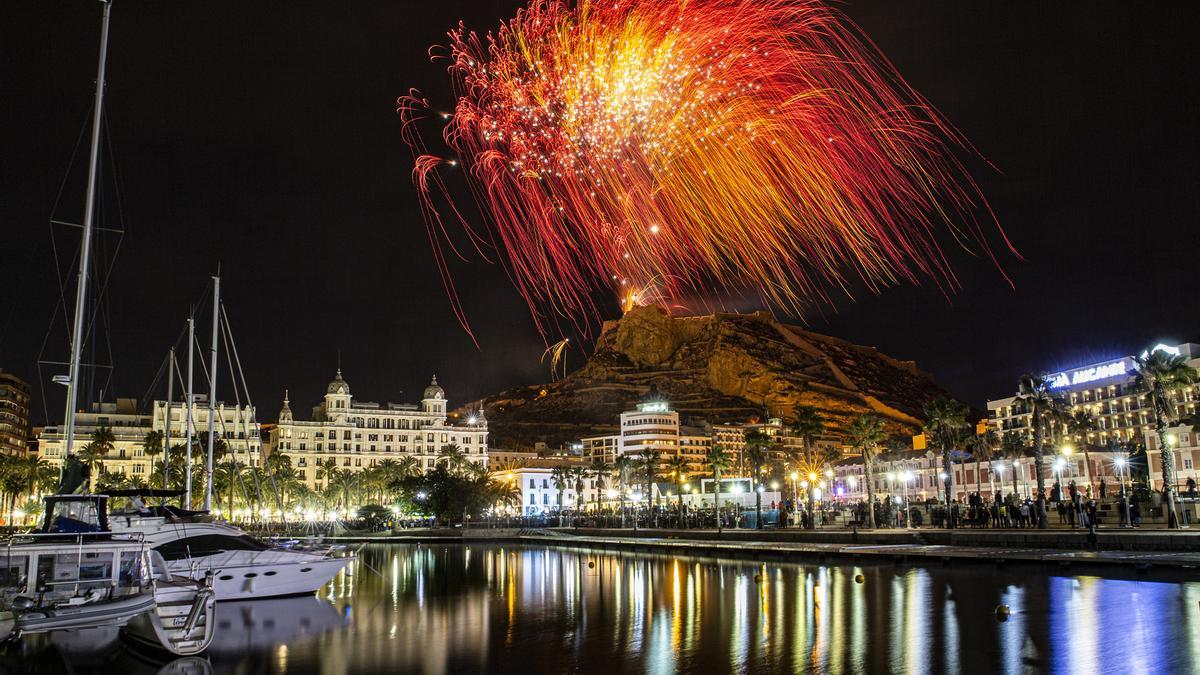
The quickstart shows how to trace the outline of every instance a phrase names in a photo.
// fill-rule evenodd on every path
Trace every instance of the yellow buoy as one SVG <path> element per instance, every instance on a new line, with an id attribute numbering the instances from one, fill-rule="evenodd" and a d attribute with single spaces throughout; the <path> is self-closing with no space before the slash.
<path id="1" fill-rule="evenodd" d="M 854 581 L 859 584 L 863 584 L 865 582 L 865 578 L 863 574 L 858 574 L 854 577 Z"/>
<path id="2" fill-rule="evenodd" d="M 1005 621 L 1010 616 L 1011 612 L 1010 607 L 1004 604 L 1000 604 L 995 608 L 994 612 L 998 620 Z"/>
<path id="3" fill-rule="evenodd" d="M 590 568 L 594 568 L 595 566 L 595 562 L 593 561 L 589 561 L 588 563 L 588 567 Z"/>

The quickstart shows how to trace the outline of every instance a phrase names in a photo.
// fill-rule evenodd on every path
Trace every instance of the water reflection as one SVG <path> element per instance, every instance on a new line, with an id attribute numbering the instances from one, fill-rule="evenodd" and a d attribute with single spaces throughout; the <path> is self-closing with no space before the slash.
<path id="1" fill-rule="evenodd" d="M 218 605 L 218 635 L 208 655 L 214 672 L 335 673 L 390 672 L 450 673 L 571 671 L 642 672 L 1077 672 L 1200 672 L 1200 583 L 1047 575 L 1048 570 L 1022 567 L 1005 570 L 980 565 L 927 567 L 773 564 L 553 548 L 450 544 L 430 546 L 376 546 L 365 548 L 357 562 L 314 597 Z M 88 658 L 79 658 L 80 641 L 28 639 L 10 649 L 8 671 L 36 661 L 39 672 L 144 672 L 118 665 L 135 656 L 97 635 Z M 997 621 L 992 610 L 1002 602 L 1013 609 L 1008 621 Z M 186 673 L 197 664 L 177 664 Z"/>

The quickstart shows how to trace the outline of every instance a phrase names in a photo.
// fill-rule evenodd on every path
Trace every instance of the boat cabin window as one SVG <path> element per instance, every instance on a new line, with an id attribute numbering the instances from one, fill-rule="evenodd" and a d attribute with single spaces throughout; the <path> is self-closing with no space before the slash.
<path id="1" fill-rule="evenodd" d="M 0 559 L 0 588 L 13 588 L 22 589 L 25 585 L 28 561 L 28 557 L 24 555 L 7 555 Z"/>
<path id="2" fill-rule="evenodd" d="M 88 500 L 80 501 L 51 501 L 53 511 L 49 514 L 50 532 L 59 533 L 82 533 L 103 531 L 96 503 Z"/>
<path id="3" fill-rule="evenodd" d="M 84 588 L 111 585 L 113 578 L 114 552 L 76 552 L 38 555 L 37 582 L 39 590 L 60 590 L 65 586 Z"/>
<path id="4" fill-rule="evenodd" d="M 200 557 L 218 554 L 226 551 L 243 550 L 256 551 L 267 550 L 270 546 L 247 535 L 234 536 L 213 534 L 188 537 L 163 544 L 156 549 L 168 561 L 185 559 L 191 557 Z"/>
<path id="5" fill-rule="evenodd" d="M 142 556 L 140 551 L 122 551 L 120 554 L 119 583 L 122 585 L 131 585 L 140 582 L 142 575 Z"/>

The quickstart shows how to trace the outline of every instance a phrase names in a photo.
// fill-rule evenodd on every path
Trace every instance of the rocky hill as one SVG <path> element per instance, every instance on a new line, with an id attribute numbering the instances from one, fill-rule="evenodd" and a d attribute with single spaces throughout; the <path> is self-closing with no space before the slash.
<path id="1" fill-rule="evenodd" d="M 813 406 L 823 411 L 839 431 L 856 415 L 870 411 L 884 417 L 892 431 L 916 432 L 923 402 L 944 392 L 912 362 L 896 360 L 874 349 L 778 322 L 767 313 L 672 317 L 656 307 L 635 308 L 619 320 L 605 322 L 592 356 L 584 366 L 558 382 L 512 389 L 471 404 L 472 409 L 483 408 L 488 418 L 492 447 L 522 448 L 541 440 L 555 445 L 591 434 L 614 432 L 620 412 L 630 409 L 653 388 L 665 395 L 685 421 L 733 422 L 760 419 L 766 414 L 788 420 L 797 406 Z"/>

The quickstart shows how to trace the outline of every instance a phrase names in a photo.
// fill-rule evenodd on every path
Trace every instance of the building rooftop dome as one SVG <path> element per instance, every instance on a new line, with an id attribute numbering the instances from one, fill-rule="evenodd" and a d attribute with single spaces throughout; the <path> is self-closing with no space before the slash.
<path id="1" fill-rule="evenodd" d="M 335 378 L 330 383 L 327 388 L 327 394 L 349 394 L 350 392 L 348 384 L 343 378 L 340 368 L 336 372 Z"/>
<path id="2" fill-rule="evenodd" d="M 425 388 L 422 397 L 424 399 L 444 399 L 445 395 L 444 390 L 439 386 L 435 374 L 432 378 L 430 385 Z"/>

